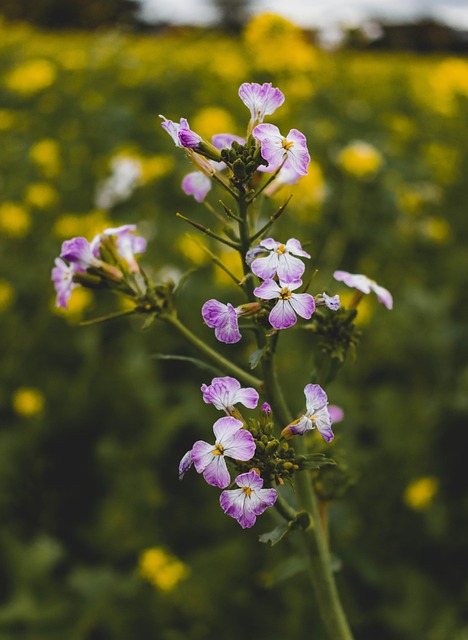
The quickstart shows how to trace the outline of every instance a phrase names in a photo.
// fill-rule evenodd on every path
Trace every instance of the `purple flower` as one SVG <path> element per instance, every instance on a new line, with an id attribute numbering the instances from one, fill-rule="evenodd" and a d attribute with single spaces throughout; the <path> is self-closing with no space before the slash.
<path id="1" fill-rule="evenodd" d="M 230 303 L 224 304 L 214 299 L 210 299 L 202 306 L 202 315 L 205 322 L 209 327 L 215 329 L 215 336 L 218 340 L 227 344 L 232 344 L 238 342 L 242 337 L 239 331 L 238 324 L 238 309 L 234 308 Z"/>
<path id="2" fill-rule="evenodd" d="M 181 146 L 185 148 L 195 149 L 198 148 L 202 140 L 201 136 L 192 131 L 188 126 L 179 128 L 178 135 L 179 141 Z"/>
<path id="3" fill-rule="evenodd" d="M 73 264 L 68 265 L 60 258 L 55 258 L 55 266 L 52 270 L 52 279 L 57 296 L 56 297 L 56 306 L 67 308 L 73 289 L 80 285 L 74 282 L 73 281 L 73 275 L 77 270 L 77 266 Z"/>
<path id="4" fill-rule="evenodd" d="M 188 122 L 185 118 L 181 118 L 179 124 L 165 118 L 163 115 L 158 116 L 164 120 L 161 124 L 162 128 L 170 135 L 174 142 L 177 147 L 181 147 L 182 146 L 181 142 L 179 138 L 179 131 L 182 129 L 190 129 Z"/>
<path id="5" fill-rule="evenodd" d="M 277 492 L 274 488 L 263 489 L 264 480 L 253 469 L 236 477 L 235 481 L 240 489 L 228 490 L 223 491 L 220 497 L 220 504 L 224 512 L 238 521 L 242 528 L 250 528 L 255 524 L 257 516 L 261 515 L 267 508 L 273 506 L 277 498 Z"/>
<path id="6" fill-rule="evenodd" d="M 266 402 L 262 404 L 261 411 L 263 413 L 268 417 L 271 415 L 271 406 L 269 405 L 270 404 Z"/>
<path id="7" fill-rule="evenodd" d="M 390 310 L 393 308 L 393 299 L 391 293 L 386 289 L 379 285 L 373 280 L 362 274 L 354 274 L 344 271 L 335 271 L 333 275 L 336 280 L 341 281 L 348 286 L 357 289 L 363 293 L 367 294 L 373 291 L 377 296 L 379 302 L 383 303 L 386 308 Z"/>
<path id="8" fill-rule="evenodd" d="M 268 280 L 273 278 L 277 275 L 279 279 L 284 282 L 290 282 L 299 280 L 304 272 L 305 268 L 304 263 L 295 256 L 299 256 L 307 258 L 311 257 L 308 253 L 303 250 L 300 242 L 292 237 L 284 244 L 276 241 L 272 238 L 266 238 L 259 243 L 258 248 L 263 250 L 263 252 L 269 252 L 268 256 L 255 258 L 251 264 L 251 268 L 254 274 L 264 280 Z"/>
<path id="9" fill-rule="evenodd" d="M 179 464 L 179 480 L 182 480 L 186 472 L 189 470 L 193 463 L 191 456 L 191 450 L 189 450 L 182 458 Z"/>
<path id="10" fill-rule="evenodd" d="M 329 296 L 324 292 L 318 296 L 316 302 L 317 306 L 325 306 L 334 311 L 338 310 L 340 306 L 340 300 L 339 295 Z"/>
<path id="11" fill-rule="evenodd" d="M 71 263 L 75 264 L 85 270 L 91 267 L 99 268 L 104 263 L 95 256 L 98 249 L 97 237 L 90 243 L 83 237 L 77 237 L 63 242 L 61 249 L 60 257 Z"/>
<path id="12" fill-rule="evenodd" d="M 227 468 L 225 457 L 230 457 L 236 460 L 247 461 L 253 457 L 256 446 L 252 434 L 243 428 L 243 422 L 230 416 L 219 418 L 212 427 L 217 440 L 214 445 L 199 440 L 193 445 L 190 456 L 197 472 L 202 473 L 208 484 L 222 488 L 228 487 L 230 480 L 230 475 Z"/>
<path id="13" fill-rule="evenodd" d="M 335 437 L 331 428 L 331 420 L 327 405 L 328 404 L 327 395 L 320 385 L 316 384 L 307 384 L 304 390 L 306 401 L 306 413 L 283 429 L 282 433 L 283 437 L 288 438 L 297 435 L 303 435 L 316 427 L 320 433 L 328 444 Z"/>
<path id="14" fill-rule="evenodd" d="M 308 174 L 308 166 L 310 162 L 310 158 L 307 147 L 307 142 L 305 137 L 302 133 L 295 129 L 291 129 L 286 138 L 282 135 L 279 130 L 275 125 L 267 124 L 259 124 L 254 129 L 252 133 L 255 138 L 261 143 L 261 153 L 263 158 L 268 161 L 269 165 L 268 170 L 273 170 L 278 167 L 287 159 L 290 167 L 301 176 Z"/>
<path id="15" fill-rule="evenodd" d="M 235 141 L 242 145 L 246 144 L 245 143 L 245 139 L 239 136 L 227 133 L 221 134 L 216 134 L 212 136 L 212 143 L 218 150 L 227 149 L 231 148 L 233 142 Z"/>
<path id="16" fill-rule="evenodd" d="M 278 302 L 269 314 L 269 320 L 272 326 L 276 329 L 285 329 L 294 325 L 297 321 L 296 314 L 306 319 L 310 318 L 315 309 L 315 302 L 313 296 L 307 293 L 299 294 L 291 293 L 302 285 L 302 281 L 298 280 L 287 283 L 280 281 L 279 285 L 275 280 L 267 280 L 254 290 L 254 294 L 260 298 L 265 299 L 271 299 L 278 298 Z"/>
<path id="17" fill-rule="evenodd" d="M 338 406 L 334 405 L 328 405 L 328 410 L 330 418 L 331 424 L 336 423 L 342 421 L 344 417 L 344 412 L 342 408 Z"/>
<path id="18" fill-rule="evenodd" d="M 231 413 L 236 403 L 240 403 L 250 409 L 256 408 L 259 398 L 259 393 L 253 388 L 241 388 L 241 383 L 234 378 L 227 376 L 223 377 L 214 378 L 209 386 L 204 383 L 201 387 L 204 402 L 208 404 L 213 404 L 217 409 L 224 410 L 227 414 Z"/>
<path id="19" fill-rule="evenodd" d="M 239 96 L 244 103 L 249 109 L 251 114 L 250 127 L 256 122 L 262 123 L 265 115 L 271 115 L 278 107 L 282 105 L 285 99 L 284 94 L 277 88 L 273 88 L 271 83 L 265 83 L 261 85 L 257 83 L 243 83 L 239 89 Z"/>
<path id="20" fill-rule="evenodd" d="M 146 240 L 140 236 L 137 236 L 132 233 L 136 230 L 136 225 L 129 224 L 118 227 L 106 229 L 101 235 L 116 237 L 116 245 L 119 256 L 127 261 L 131 272 L 139 272 L 139 267 L 135 259 L 135 254 L 142 254 L 146 249 Z"/>
<path id="21" fill-rule="evenodd" d="M 185 193 L 194 197 L 197 202 L 202 202 L 211 188 L 211 181 L 205 174 L 200 171 L 196 171 L 188 174 L 182 179 L 182 188 Z"/>

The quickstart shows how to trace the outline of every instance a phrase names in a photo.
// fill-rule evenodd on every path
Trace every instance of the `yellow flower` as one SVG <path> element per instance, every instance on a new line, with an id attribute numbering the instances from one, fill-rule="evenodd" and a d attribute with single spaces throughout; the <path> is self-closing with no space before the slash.
<path id="1" fill-rule="evenodd" d="M 235 124 L 232 117 L 228 112 L 221 108 L 213 107 L 206 107 L 198 112 L 190 122 L 191 128 L 204 138 L 211 140 L 212 135 L 219 133 L 234 133 L 235 129 Z"/>
<path id="2" fill-rule="evenodd" d="M 12 399 L 13 410 L 19 415 L 25 417 L 32 417 L 42 413 L 45 405 L 45 399 L 42 393 L 37 389 L 29 387 L 21 387 L 14 392 Z"/>
<path id="3" fill-rule="evenodd" d="M 436 110 L 445 115 L 451 115 L 456 111 L 458 95 L 464 96 L 468 96 L 468 64 L 465 60 L 453 58 L 449 58 L 432 67 L 429 75 L 429 90 L 426 91 L 426 100 L 429 99 L 431 106 Z"/>
<path id="4" fill-rule="evenodd" d="M 243 275 L 240 257 L 237 251 L 227 249 L 221 252 L 218 256 L 221 261 L 232 274 L 236 277 L 238 282 L 242 279 Z M 214 278 L 217 285 L 228 286 L 236 286 L 233 280 L 224 270 L 219 267 L 215 267 Z"/>
<path id="5" fill-rule="evenodd" d="M 64 214 L 57 219 L 53 227 L 52 231 L 55 236 L 64 239 L 68 239 L 72 237 L 81 236 L 91 239 L 95 235 L 101 232 L 107 227 L 111 226 L 105 211 L 96 210 L 86 214 Z"/>
<path id="6" fill-rule="evenodd" d="M 200 266 L 207 263 L 210 259 L 207 253 L 203 249 L 198 235 L 194 234 L 185 234 L 179 238 L 176 245 L 176 249 L 188 260 L 194 264 Z"/>
<path id="7" fill-rule="evenodd" d="M 358 178 L 365 178 L 373 176 L 381 167 L 383 160 L 381 153 L 373 146 L 367 142 L 359 141 L 354 141 L 342 149 L 338 156 L 338 164 L 348 173 Z"/>
<path id="8" fill-rule="evenodd" d="M 444 244 L 450 240 L 451 236 L 451 227 L 447 220 L 439 217 L 431 217 L 424 221 L 423 232 L 429 239 L 439 244 Z"/>
<path id="9" fill-rule="evenodd" d="M 58 202 L 58 192 L 50 185 L 43 182 L 39 182 L 28 185 L 26 190 L 25 199 L 27 203 L 40 209 L 48 209 Z"/>
<path id="10" fill-rule="evenodd" d="M 14 300 L 15 294 L 14 290 L 12 286 L 8 281 L 4 280 L 0 280 L 0 313 L 1 313 L 9 308 Z"/>
<path id="11" fill-rule="evenodd" d="M 189 574 L 189 568 L 181 561 L 170 554 L 160 547 L 154 547 L 145 550 L 140 556 L 138 566 L 140 575 L 160 590 L 165 592 L 169 592 L 175 589 L 180 581 L 186 578 Z"/>
<path id="12" fill-rule="evenodd" d="M 34 163 L 39 166 L 44 176 L 50 178 L 57 176 L 60 172 L 60 151 L 58 143 L 55 139 L 47 138 L 36 142 L 30 149 L 29 156 Z"/>
<path id="13" fill-rule="evenodd" d="M 7 201 L 0 205 L 0 231 L 6 235 L 15 238 L 19 238 L 23 237 L 28 233 L 31 223 L 31 218 L 29 212 L 22 206 L 16 203 Z"/>
<path id="14" fill-rule="evenodd" d="M 407 506 L 417 511 L 426 509 L 430 504 L 438 491 L 439 483 L 437 478 L 433 477 L 422 477 L 412 481 L 406 488 L 404 492 L 403 499 Z"/>
<path id="15" fill-rule="evenodd" d="M 24 96 L 29 96 L 48 87 L 54 83 L 56 79 L 56 68 L 50 61 L 43 59 L 34 59 L 25 62 L 8 72 L 4 80 L 6 87 L 12 91 Z"/>
<path id="16" fill-rule="evenodd" d="M 142 170 L 142 182 L 145 184 L 169 174 L 173 171 L 175 164 L 174 158 L 172 157 L 160 154 L 162 155 L 157 155 L 145 157 L 138 156 L 138 160 L 140 161 Z"/>

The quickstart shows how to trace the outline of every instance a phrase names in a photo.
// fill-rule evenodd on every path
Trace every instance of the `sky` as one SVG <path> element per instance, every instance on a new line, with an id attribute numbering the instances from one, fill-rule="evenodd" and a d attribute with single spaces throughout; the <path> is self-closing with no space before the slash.
<path id="1" fill-rule="evenodd" d="M 374 18 L 392 21 L 406 21 L 421 17 L 433 17 L 459 28 L 468 30 L 468 0 L 293 0 L 252 0 L 253 14 L 269 11 L 279 14 L 301 26 L 324 29 L 336 26 L 356 26 Z M 176 24 L 208 24 L 215 20 L 215 12 L 208 0 L 141 0 L 143 17 L 151 21 L 166 21 Z"/>

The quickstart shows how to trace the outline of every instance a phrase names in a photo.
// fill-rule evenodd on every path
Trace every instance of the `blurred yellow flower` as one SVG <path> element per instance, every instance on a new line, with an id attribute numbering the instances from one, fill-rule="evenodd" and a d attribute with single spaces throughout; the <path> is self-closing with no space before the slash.
<path id="1" fill-rule="evenodd" d="M 236 277 L 238 282 L 242 279 L 243 276 L 241 260 L 237 251 L 227 249 L 229 250 L 224 250 L 217 254 L 218 257 L 228 270 Z M 222 269 L 216 265 L 214 273 L 214 279 L 217 285 L 223 286 L 236 287 L 234 280 Z"/>
<path id="2" fill-rule="evenodd" d="M 160 590 L 165 592 L 169 592 L 175 589 L 180 581 L 188 577 L 189 573 L 189 568 L 181 561 L 160 547 L 154 547 L 145 550 L 140 556 L 138 566 L 140 575 Z"/>
<path id="3" fill-rule="evenodd" d="M 46 138 L 35 143 L 30 149 L 29 156 L 34 163 L 39 166 L 44 176 L 48 178 L 56 177 L 60 172 L 61 165 L 60 160 L 60 150 L 58 142 L 55 140 L 50 138 Z"/>
<path id="4" fill-rule="evenodd" d="M 206 107 L 199 111 L 190 121 L 191 128 L 204 138 L 211 140 L 212 135 L 219 133 L 235 133 L 235 128 L 236 126 L 232 117 L 227 111 L 221 108 L 213 107 Z"/>
<path id="5" fill-rule="evenodd" d="M 6 311 L 11 305 L 14 300 L 15 296 L 15 292 L 13 287 L 8 281 L 4 280 L 0 280 L 0 313 Z"/>
<path id="6" fill-rule="evenodd" d="M 451 115 L 456 111 L 457 103 L 457 95 L 468 96 L 468 62 L 464 60 L 456 58 L 449 58 L 431 67 L 431 73 L 428 75 L 429 79 L 429 90 L 426 97 L 434 109 L 445 115 Z"/>
<path id="7" fill-rule="evenodd" d="M 175 165 L 175 161 L 173 157 L 168 156 L 160 154 L 162 155 L 146 156 L 137 156 L 141 164 L 142 174 L 142 182 L 145 184 L 169 174 L 173 171 Z"/>
<path id="8" fill-rule="evenodd" d="M 254 17 L 247 25 L 243 35 L 252 63 L 261 69 L 277 72 L 286 72 L 290 74 L 294 72 L 315 70 L 317 63 L 317 51 L 306 41 L 303 33 L 300 28 L 282 17 L 272 13 L 264 13 Z"/>
<path id="9" fill-rule="evenodd" d="M 439 217 L 431 217 L 424 221 L 423 230 L 425 236 L 436 243 L 443 244 L 449 241 L 451 237 L 451 227 L 447 220 Z"/>
<path id="10" fill-rule="evenodd" d="M 434 477 L 422 477 L 414 480 L 406 487 L 403 497 L 404 503 L 409 507 L 415 510 L 425 510 L 431 503 L 438 491 L 439 485 L 438 479 Z"/>
<path id="11" fill-rule="evenodd" d="M 65 69 L 70 70 L 77 70 L 84 69 L 88 63 L 86 52 L 81 49 L 72 49 L 67 51 L 63 51 L 60 56 L 59 62 Z"/>
<path id="12" fill-rule="evenodd" d="M 25 417 L 32 417 L 42 413 L 45 405 L 45 399 L 43 394 L 38 389 L 30 387 L 21 387 L 14 392 L 12 399 L 13 410 L 19 415 Z"/>
<path id="13" fill-rule="evenodd" d="M 41 182 L 33 183 L 27 186 L 25 197 L 27 203 L 40 209 L 47 209 L 57 203 L 59 197 L 57 191 L 52 186 L 47 183 Z"/>
<path id="14" fill-rule="evenodd" d="M 32 59 L 24 62 L 7 73 L 4 79 L 5 86 L 12 91 L 24 96 L 29 96 L 48 87 L 54 83 L 56 79 L 56 67 L 50 61 L 43 59 Z"/>
<path id="15" fill-rule="evenodd" d="M 365 325 L 369 324 L 373 316 L 375 305 L 373 304 L 371 296 L 364 295 L 360 300 L 357 307 L 357 315 L 355 321 L 355 325 Z M 357 291 L 343 291 L 339 293 L 341 305 L 345 308 L 349 308 L 350 303 L 355 298 Z"/>
<path id="16" fill-rule="evenodd" d="M 360 179 L 373 176 L 382 166 L 383 160 L 381 153 L 372 145 L 366 142 L 357 140 L 344 147 L 340 152 L 337 159 L 339 166 L 348 173 Z"/>
<path id="17" fill-rule="evenodd" d="M 200 266 L 210 261 L 208 254 L 203 249 L 198 235 L 194 234 L 185 234 L 177 240 L 176 249 L 188 260 L 197 266 Z"/>
<path id="18" fill-rule="evenodd" d="M 79 286 L 78 288 L 74 289 L 71 298 L 68 303 L 68 308 L 57 307 L 55 304 L 55 297 L 53 300 L 51 306 L 52 311 L 58 315 L 65 317 L 71 324 L 75 324 L 81 321 L 84 313 L 92 304 L 94 299 L 92 292 L 88 289 Z"/>
<path id="19" fill-rule="evenodd" d="M 20 238 L 25 236 L 28 232 L 31 225 L 31 218 L 29 212 L 22 206 L 16 203 L 7 201 L 0 205 L 0 232 L 8 236 L 15 238 Z"/>
<path id="20" fill-rule="evenodd" d="M 57 219 L 52 229 L 53 234 L 58 237 L 63 239 L 67 239 L 78 236 L 82 236 L 90 239 L 110 225 L 106 212 L 100 210 L 96 210 L 86 214 L 64 214 Z"/>

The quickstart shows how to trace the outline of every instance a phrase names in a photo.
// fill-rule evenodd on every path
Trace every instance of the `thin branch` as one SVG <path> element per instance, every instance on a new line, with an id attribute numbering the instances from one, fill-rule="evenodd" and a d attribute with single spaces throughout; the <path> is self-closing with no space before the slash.
<path id="1" fill-rule="evenodd" d="M 179 213 L 176 213 L 176 217 L 180 218 L 193 226 L 207 235 L 232 248 L 236 250 L 239 250 L 239 245 L 224 238 L 215 233 L 203 225 L 186 217 Z"/>

